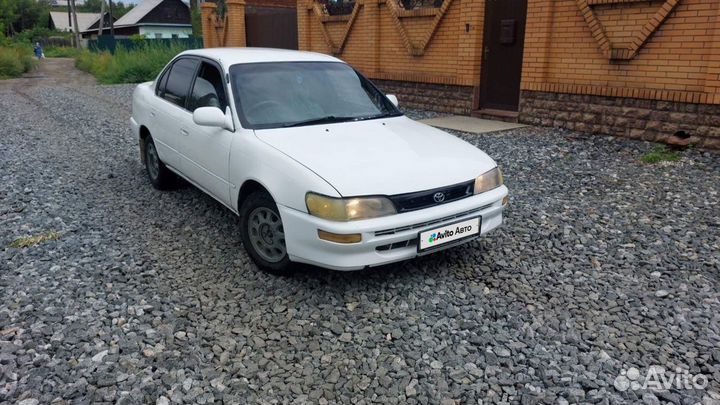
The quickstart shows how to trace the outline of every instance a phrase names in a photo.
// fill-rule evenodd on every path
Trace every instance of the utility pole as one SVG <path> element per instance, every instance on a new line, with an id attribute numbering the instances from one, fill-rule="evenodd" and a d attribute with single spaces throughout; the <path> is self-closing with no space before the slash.
<path id="1" fill-rule="evenodd" d="M 70 27 L 72 32 L 72 25 L 73 27 L 72 20 L 71 11 L 70 0 L 67 0 L 67 5 L 68 23 L 68 27 Z M 73 36 L 73 43 L 75 39 Z M 72 44 L 75 46 L 76 46 L 74 43 Z"/>
<path id="2" fill-rule="evenodd" d="M 76 48 L 80 49 L 81 48 L 80 37 L 77 18 L 77 12 L 76 7 L 75 0 L 70 0 L 72 11 L 73 20 L 72 21 L 73 30 L 76 44 Z"/>
<path id="3" fill-rule="evenodd" d="M 105 11 L 105 0 L 101 0 L 101 8 L 100 15 L 101 13 L 99 24 L 98 37 L 99 37 L 104 34 L 103 33 L 104 29 Z"/>
<path id="4" fill-rule="evenodd" d="M 108 0 L 109 9 L 110 27 L 110 34 L 114 40 L 114 24 L 113 9 L 113 5 L 112 0 Z"/>

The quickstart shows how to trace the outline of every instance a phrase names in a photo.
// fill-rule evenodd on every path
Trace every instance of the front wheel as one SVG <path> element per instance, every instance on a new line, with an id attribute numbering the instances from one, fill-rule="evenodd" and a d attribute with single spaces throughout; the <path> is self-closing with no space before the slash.
<path id="1" fill-rule="evenodd" d="M 167 190 L 172 186 L 174 178 L 174 174 L 170 171 L 160 159 L 159 155 L 152 139 L 149 136 L 146 141 L 144 150 L 145 154 L 145 163 L 148 176 L 152 184 L 156 189 L 163 190 Z"/>
<path id="2" fill-rule="evenodd" d="M 263 270 L 275 274 L 286 275 L 290 272 L 292 264 L 287 254 L 283 224 L 276 205 L 271 196 L 266 191 L 257 191 L 247 197 L 240 208 L 241 236 L 242 241 L 248 253 L 254 262 Z"/>

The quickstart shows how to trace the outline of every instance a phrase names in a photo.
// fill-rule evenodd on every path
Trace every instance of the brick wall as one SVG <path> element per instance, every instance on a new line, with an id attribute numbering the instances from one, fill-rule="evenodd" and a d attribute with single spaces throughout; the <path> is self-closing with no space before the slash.
<path id="1" fill-rule="evenodd" d="M 520 121 L 666 142 L 674 132 L 683 131 L 697 144 L 717 148 L 720 135 L 708 122 L 715 122 L 720 101 L 720 0 L 529 0 L 521 85 Z M 297 0 L 299 49 L 333 54 L 355 66 L 389 92 L 396 93 L 404 106 L 466 114 L 474 108 L 473 97 L 480 83 L 485 0 L 445 0 L 440 8 L 405 10 L 397 0 L 357 0 L 351 15 L 329 16 L 317 0 Z M 203 7 L 203 25 L 207 44 L 223 45 L 244 43 L 244 21 L 237 12 L 234 21 L 223 24 L 210 14 L 212 6 L 205 3 Z M 637 119 L 627 119 L 635 107 L 643 111 Z M 592 104 L 595 116 L 579 114 Z M 710 121 L 704 120 L 702 114 L 711 114 Z M 238 4 L 248 0 L 226 0 Z"/>
<path id="2" fill-rule="evenodd" d="M 651 141 L 672 143 L 691 144 L 710 149 L 720 149 L 720 105 L 676 102 L 633 98 L 523 91 L 521 101 L 522 121 L 528 124 L 564 128 L 587 133 L 618 136 Z"/>
<path id="3" fill-rule="evenodd" d="M 349 63 L 386 88 L 392 89 L 398 96 L 402 105 L 466 114 L 472 109 L 473 89 L 480 81 L 480 65 L 482 45 L 484 1 L 472 0 L 446 0 L 442 7 L 411 10 L 404 10 L 396 0 L 357 0 L 353 13 L 345 16 L 330 16 L 325 13 L 323 7 L 313 0 L 298 0 L 299 49 L 333 54 Z M 429 94 L 436 97 L 431 103 Z"/>
<path id="4" fill-rule="evenodd" d="M 522 82 L 522 90 L 637 98 L 680 102 L 720 104 L 720 2 L 716 0 L 666 0 L 641 2 L 616 0 L 529 0 Z"/>
<path id="5" fill-rule="evenodd" d="M 463 86 L 425 83 L 408 81 L 397 81 L 376 79 L 372 81 L 378 86 L 378 88 L 386 94 L 400 95 L 399 98 L 401 108 L 410 108 L 428 110 L 460 115 L 469 115 L 472 109 L 474 87 L 470 86 Z"/>
<path id="6" fill-rule="evenodd" d="M 659 141 L 678 141 L 672 136 L 678 132 L 690 137 L 689 142 L 712 148 L 720 148 L 720 134 L 717 129 L 720 100 L 720 0 L 664 0 L 648 1 L 612 0 L 529 0 L 522 80 L 522 91 L 519 120 L 523 122 L 563 127 L 596 133 Z"/>

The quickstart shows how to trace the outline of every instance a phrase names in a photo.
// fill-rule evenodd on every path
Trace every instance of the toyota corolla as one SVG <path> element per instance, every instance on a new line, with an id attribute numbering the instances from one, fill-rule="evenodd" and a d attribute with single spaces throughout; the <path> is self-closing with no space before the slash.
<path id="1" fill-rule="evenodd" d="M 133 94 L 131 126 L 139 140 L 141 155 L 150 181 L 156 189 L 167 189 L 179 175 L 239 215 L 239 235 L 248 254 L 261 269 L 277 273 L 290 272 L 295 261 L 338 270 L 353 270 L 400 261 L 466 243 L 500 226 L 508 192 L 499 167 L 483 151 L 448 133 L 409 119 L 399 110 L 396 96 L 382 94 L 367 78 L 339 59 L 317 53 L 255 48 L 190 50 L 175 57 L 154 81 L 138 85 Z"/>

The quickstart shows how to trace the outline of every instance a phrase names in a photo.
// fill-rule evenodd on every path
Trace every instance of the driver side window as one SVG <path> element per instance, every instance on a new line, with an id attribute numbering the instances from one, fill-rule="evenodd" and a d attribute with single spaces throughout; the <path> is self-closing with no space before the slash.
<path id="1" fill-rule="evenodd" d="M 227 101 L 225 93 L 225 89 L 221 72 L 213 65 L 203 61 L 193 87 L 188 105 L 188 109 L 192 112 L 199 107 L 216 107 L 220 109 L 224 112 L 227 106 Z"/>

